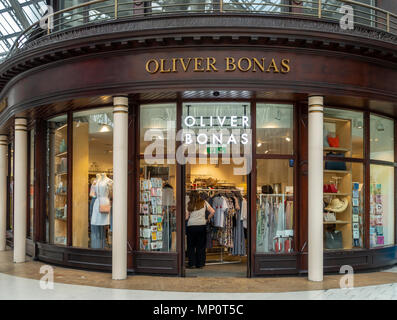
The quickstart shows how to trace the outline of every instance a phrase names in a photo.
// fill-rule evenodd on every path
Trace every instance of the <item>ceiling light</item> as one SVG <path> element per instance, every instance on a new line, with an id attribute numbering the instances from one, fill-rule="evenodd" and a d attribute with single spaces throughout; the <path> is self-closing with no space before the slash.
<path id="1" fill-rule="evenodd" d="M 376 127 L 377 131 L 382 132 L 385 130 L 383 125 L 382 122 L 378 121 Z"/>
<path id="2" fill-rule="evenodd" d="M 287 137 L 284 139 L 289 142 L 291 141 L 291 138 Z"/>
<path id="3" fill-rule="evenodd" d="M 269 150 L 267 150 L 266 149 L 265 154 L 269 153 Z"/>
<path id="4" fill-rule="evenodd" d="M 99 132 L 104 133 L 106 132 L 110 132 L 111 130 L 109 125 L 105 124 L 103 124 L 100 129 Z"/>
<path id="5" fill-rule="evenodd" d="M 260 141 L 257 145 L 258 148 L 262 146 L 262 143 Z"/>

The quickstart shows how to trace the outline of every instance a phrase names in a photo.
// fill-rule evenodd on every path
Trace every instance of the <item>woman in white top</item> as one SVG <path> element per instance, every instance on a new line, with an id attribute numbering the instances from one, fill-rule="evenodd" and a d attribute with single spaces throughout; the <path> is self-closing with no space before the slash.
<path id="1" fill-rule="evenodd" d="M 206 223 L 215 215 L 215 210 L 205 201 L 201 198 L 198 192 L 195 191 L 191 193 L 189 202 L 187 206 L 186 214 L 187 226 L 186 230 L 187 238 L 187 252 L 189 261 L 188 264 L 188 268 L 193 268 L 195 265 L 197 268 L 201 268 L 205 265 L 206 245 Z M 210 213 L 206 219 L 206 210 Z"/>

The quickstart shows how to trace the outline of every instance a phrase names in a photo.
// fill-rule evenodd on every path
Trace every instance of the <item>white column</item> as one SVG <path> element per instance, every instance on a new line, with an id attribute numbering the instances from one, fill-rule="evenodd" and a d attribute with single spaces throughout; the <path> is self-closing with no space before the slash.
<path id="1" fill-rule="evenodd" d="M 127 200 L 128 196 L 127 192 L 128 182 L 128 97 L 113 97 L 114 106 L 113 115 L 114 113 L 113 151 L 113 221 L 112 244 L 112 279 L 117 280 L 122 280 L 127 278 Z"/>
<path id="2" fill-rule="evenodd" d="M 22 118 L 15 118 L 15 150 L 14 154 L 15 172 L 14 203 L 14 262 L 16 263 L 25 262 L 26 250 L 26 245 L 27 223 L 26 225 L 27 213 L 27 120 Z"/>
<path id="3" fill-rule="evenodd" d="M 309 179 L 308 184 L 308 247 L 308 279 L 311 281 L 323 281 L 323 96 L 310 96 L 308 104 L 309 106 L 309 121 L 308 166 L 308 175 Z"/>
<path id="4" fill-rule="evenodd" d="M 0 251 L 4 251 L 6 248 L 6 228 L 7 220 L 7 135 L 0 135 Z"/>

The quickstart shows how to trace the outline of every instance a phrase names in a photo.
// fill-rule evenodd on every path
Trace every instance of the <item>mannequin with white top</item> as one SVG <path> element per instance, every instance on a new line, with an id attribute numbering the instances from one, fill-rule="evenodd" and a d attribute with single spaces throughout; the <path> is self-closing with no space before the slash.
<path id="1" fill-rule="evenodd" d="M 106 226 L 110 225 L 111 213 L 111 209 L 107 212 L 101 212 L 100 209 L 101 205 L 111 205 L 110 196 L 111 198 L 113 181 L 104 173 L 102 173 L 98 176 L 97 174 L 97 180 L 95 185 L 93 185 L 93 190 L 92 196 L 96 198 L 93 206 L 91 220 L 91 248 L 101 249 L 105 247 L 106 243 Z"/>

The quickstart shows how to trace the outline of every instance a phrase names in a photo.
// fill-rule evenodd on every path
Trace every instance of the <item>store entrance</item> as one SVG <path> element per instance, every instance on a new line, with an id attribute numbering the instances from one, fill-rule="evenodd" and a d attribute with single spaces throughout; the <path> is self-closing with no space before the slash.
<path id="1" fill-rule="evenodd" d="M 247 277 L 248 235 L 248 192 L 247 175 L 234 175 L 234 164 L 198 164 L 186 166 L 186 204 L 187 218 L 185 236 L 185 258 L 186 276 L 203 277 Z M 189 213 L 189 202 L 198 196 L 207 202 L 214 211 L 213 217 L 209 219 L 205 227 L 194 226 L 193 218 Z M 202 259 L 198 253 L 200 246 L 205 246 Z M 206 213 L 206 217 L 210 217 L 210 208 Z M 199 232 L 200 228 L 206 231 Z"/>

